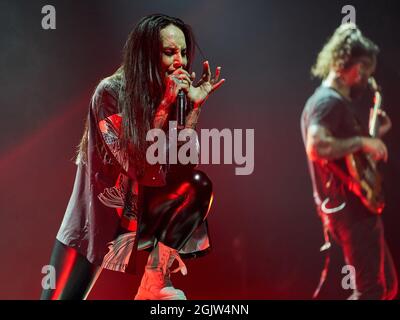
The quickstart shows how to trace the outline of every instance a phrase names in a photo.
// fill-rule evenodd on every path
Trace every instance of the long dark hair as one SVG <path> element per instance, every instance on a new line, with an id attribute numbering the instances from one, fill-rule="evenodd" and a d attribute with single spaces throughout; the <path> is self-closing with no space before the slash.
<path id="1" fill-rule="evenodd" d="M 162 46 L 160 36 L 160 31 L 169 25 L 174 25 L 181 29 L 184 34 L 187 47 L 187 55 L 188 59 L 187 70 L 190 70 L 194 54 L 194 38 L 190 26 L 187 25 L 180 19 L 160 14 L 154 14 L 143 17 L 129 35 L 124 48 L 123 63 L 123 68 L 125 76 L 125 102 L 122 107 L 123 129 L 121 140 L 122 147 L 126 150 L 129 142 L 133 143 L 134 151 L 135 163 L 139 164 L 139 168 L 143 168 L 147 146 L 146 137 L 147 132 L 152 126 L 152 122 L 156 109 L 161 101 L 164 91 L 164 79 L 161 70 Z"/>
<path id="2" fill-rule="evenodd" d="M 119 100 L 119 110 L 122 115 L 122 127 L 120 141 L 120 147 L 122 152 L 126 152 L 135 163 L 139 175 L 143 174 L 145 163 L 145 155 L 148 144 L 146 140 L 147 131 L 151 129 L 153 119 L 156 109 L 160 103 L 165 89 L 163 76 L 161 72 L 162 46 L 160 35 L 160 31 L 171 24 L 181 29 L 184 34 L 187 48 L 187 64 L 186 69 L 190 71 L 194 56 L 195 46 L 195 40 L 190 26 L 184 23 L 181 19 L 161 14 L 152 14 L 142 18 L 130 33 L 124 47 L 122 67 L 116 72 L 123 74 L 124 89 L 121 91 L 122 95 Z M 81 152 L 86 147 L 85 134 L 79 146 Z"/>

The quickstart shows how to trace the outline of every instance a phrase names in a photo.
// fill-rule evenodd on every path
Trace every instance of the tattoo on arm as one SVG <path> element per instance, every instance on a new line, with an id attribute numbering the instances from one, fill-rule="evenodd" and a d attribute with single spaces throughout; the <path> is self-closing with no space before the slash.
<path id="1" fill-rule="evenodd" d="M 189 114 L 188 114 L 186 118 L 186 122 L 185 127 L 188 128 L 195 129 L 197 124 L 201 109 L 202 108 L 198 107 L 191 110 Z"/>
<path id="2" fill-rule="evenodd" d="M 316 125 L 312 125 L 308 128 L 307 137 L 307 145 L 306 147 L 308 156 L 312 160 L 322 159 L 333 160 L 341 158 L 349 154 L 356 152 L 362 148 L 362 140 L 361 136 L 355 136 L 350 138 L 344 139 L 338 139 L 332 136 L 328 129 L 322 126 Z"/>
<path id="3" fill-rule="evenodd" d="M 154 118 L 153 124 L 153 128 L 163 128 L 168 117 L 170 111 L 171 105 L 167 105 L 162 102 L 157 109 Z M 186 117 L 185 127 L 188 128 L 195 129 L 198 121 L 201 109 L 200 107 L 194 107 L 189 113 Z"/>
<path id="4" fill-rule="evenodd" d="M 154 118 L 153 124 L 153 128 L 163 128 L 168 117 L 170 109 L 170 105 L 164 104 L 166 103 L 161 102 L 159 106 L 156 111 Z"/>

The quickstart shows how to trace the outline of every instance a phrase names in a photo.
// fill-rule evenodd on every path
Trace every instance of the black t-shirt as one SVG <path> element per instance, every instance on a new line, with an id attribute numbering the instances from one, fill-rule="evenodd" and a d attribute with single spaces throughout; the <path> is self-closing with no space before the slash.
<path id="1" fill-rule="evenodd" d="M 361 123 L 356 116 L 353 105 L 332 88 L 320 86 L 307 101 L 301 117 L 301 126 L 304 144 L 306 145 L 307 131 L 310 125 L 317 124 L 327 128 L 335 138 L 343 139 L 368 134 L 362 127 Z M 349 192 L 344 182 L 328 167 L 329 161 L 312 161 L 308 159 L 308 163 L 312 180 L 315 202 L 318 208 L 323 207 L 325 213 L 332 213 L 344 207 L 349 199 Z M 330 162 L 332 162 L 345 172 L 347 172 L 345 159 L 341 158 Z"/>

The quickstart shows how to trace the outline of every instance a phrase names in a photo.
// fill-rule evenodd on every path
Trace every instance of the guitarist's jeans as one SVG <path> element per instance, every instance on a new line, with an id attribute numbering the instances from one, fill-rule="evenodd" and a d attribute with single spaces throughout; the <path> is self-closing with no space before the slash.
<path id="1" fill-rule="evenodd" d="M 332 214 L 322 214 L 326 217 L 328 224 L 328 228 L 335 241 L 341 246 L 347 264 L 355 267 L 356 283 L 356 289 L 353 294 L 349 299 L 378 300 L 383 299 L 395 299 L 398 289 L 398 283 L 397 276 L 391 254 L 384 237 L 384 229 L 381 217 L 373 214 L 369 213 L 355 196 L 350 195 L 345 207 L 343 210 Z"/>

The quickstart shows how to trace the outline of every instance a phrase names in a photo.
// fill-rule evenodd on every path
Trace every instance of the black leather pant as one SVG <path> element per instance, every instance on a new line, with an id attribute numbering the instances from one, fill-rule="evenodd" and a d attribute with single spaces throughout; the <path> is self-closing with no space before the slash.
<path id="1" fill-rule="evenodd" d="M 167 175 L 167 185 L 164 187 L 143 187 L 144 199 L 144 208 L 140 228 L 139 238 L 142 243 L 148 242 L 153 244 L 155 239 L 172 248 L 179 250 L 183 247 L 194 231 L 206 218 L 212 195 L 212 186 L 211 182 L 204 172 L 196 170 L 179 171 L 179 174 L 171 174 Z"/>
<path id="2" fill-rule="evenodd" d="M 144 196 L 142 220 L 140 224 L 140 242 L 153 241 L 154 238 L 168 246 L 178 250 L 183 247 L 186 242 L 199 225 L 205 220 L 212 196 L 212 185 L 210 180 L 203 172 L 195 170 L 189 170 L 167 175 L 167 185 L 162 187 L 143 187 Z M 80 300 L 85 298 L 94 283 L 99 267 L 93 265 L 73 248 L 67 246 L 56 240 L 50 260 L 50 265 L 54 266 L 56 273 L 56 289 L 44 289 L 41 296 L 41 300 L 54 300 L 58 299 L 69 300 Z"/>
<path id="3" fill-rule="evenodd" d="M 81 300 L 85 299 L 96 279 L 96 275 L 99 270 L 99 267 L 92 264 L 83 256 L 77 252 L 74 248 L 67 246 L 56 240 L 52 252 L 49 265 L 54 267 L 56 274 L 56 285 L 55 289 L 43 289 L 40 300 Z"/>

